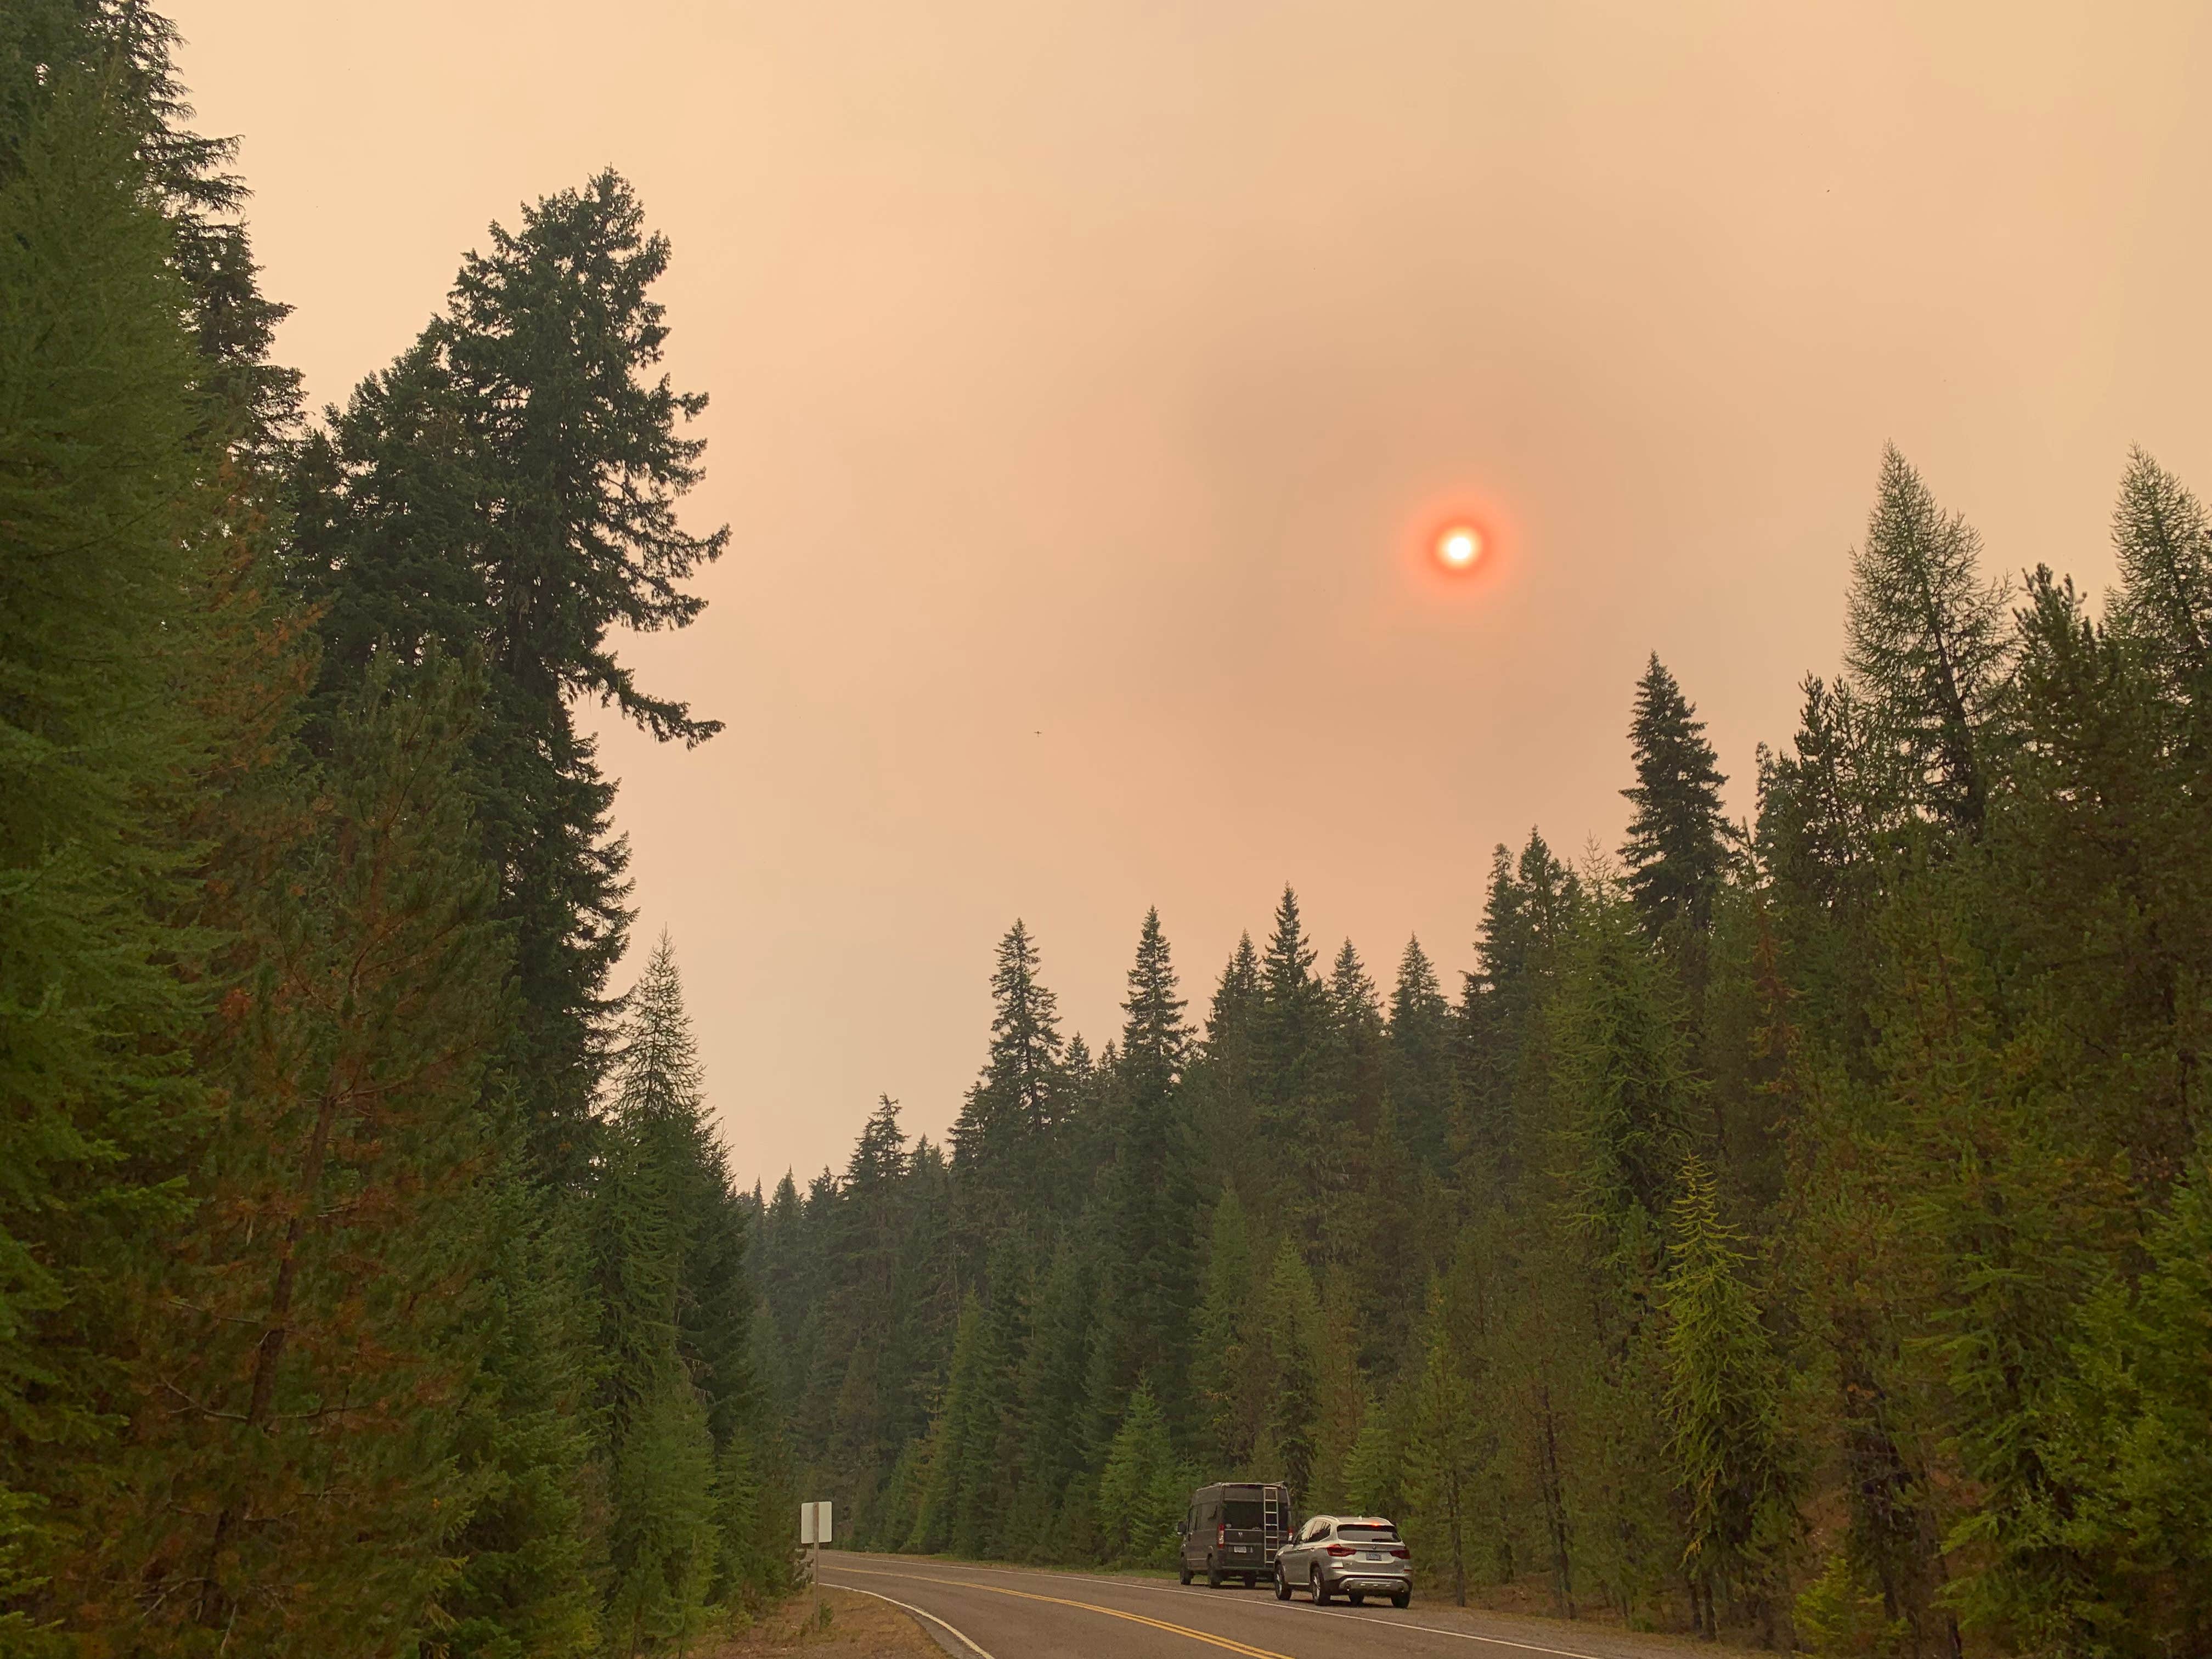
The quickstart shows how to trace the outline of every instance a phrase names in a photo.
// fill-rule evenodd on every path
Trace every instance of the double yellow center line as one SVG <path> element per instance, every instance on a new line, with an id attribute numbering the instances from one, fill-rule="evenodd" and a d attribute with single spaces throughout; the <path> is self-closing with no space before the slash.
<path id="1" fill-rule="evenodd" d="M 1286 1656 L 1227 1638 L 1123 1610 L 975 1581 L 957 1580 L 927 1575 L 878 1572 L 870 1576 L 896 1577 L 919 1582 L 966 1588 L 1011 1597 L 1064 1607 L 1133 1622 L 1255 1659 L 1291 1659 Z M 845 1568 L 847 1571 L 869 1572 L 867 1569 Z"/>

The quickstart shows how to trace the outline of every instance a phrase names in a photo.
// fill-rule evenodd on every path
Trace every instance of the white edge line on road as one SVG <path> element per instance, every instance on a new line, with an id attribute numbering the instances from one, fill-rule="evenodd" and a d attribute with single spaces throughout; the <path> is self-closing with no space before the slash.
<path id="1" fill-rule="evenodd" d="M 1492 1637 L 1417 1624 L 1408 1620 L 1393 1619 L 1381 1621 L 1383 1627 L 1411 1630 L 1556 1656 L 1559 1659 L 1595 1659 L 1594 1656 Z M 1362 1619 L 1362 1614 L 1322 1607 L 1310 1607 L 1306 1610 L 1342 1619 Z"/>
<path id="2" fill-rule="evenodd" d="M 829 1586 L 878 1599 L 940 1626 L 981 1659 L 994 1659 L 991 1655 L 956 1627 L 937 1615 L 920 1607 L 870 1590 L 824 1580 Z"/>
<path id="3" fill-rule="evenodd" d="M 957 1563 L 916 1557 L 914 1563 L 946 1570 L 996 1571 L 1010 1576 L 1056 1578 L 1151 1590 L 1158 1593 L 1210 1600 L 1211 1593 L 1116 1575 L 1077 1573 L 1032 1568 L 1012 1568 L 982 1563 Z M 1414 1623 L 1411 1620 L 1394 1619 L 1379 1620 L 1383 1626 L 1549 1656 L 1553 1659 L 1598 1659 L 1598 1656 Z M 1363 1613 L 1309 1606 L 1302 1613 L 1370 1622 Z M 1290 1609 L 1272 1599 L 1256 1605 L 1268 1610 L 1285 1613 Z M 883 1574 L 879 1576 L 908 1577 L 927 1581 L 927 1574 Z M 871 1570 L 851 1565 L 843 1570 L 866 1573 Z"/>

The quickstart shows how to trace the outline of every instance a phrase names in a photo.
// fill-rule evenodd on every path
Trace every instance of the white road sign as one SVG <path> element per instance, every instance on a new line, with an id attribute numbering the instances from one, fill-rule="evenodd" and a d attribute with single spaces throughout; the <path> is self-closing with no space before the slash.
<path id="1" fill-rule="evenodd" d="M 830 1500 L 801 1503 L 800 1543 L 817 1546 L 832 1542 L 832 1505 Z"/>

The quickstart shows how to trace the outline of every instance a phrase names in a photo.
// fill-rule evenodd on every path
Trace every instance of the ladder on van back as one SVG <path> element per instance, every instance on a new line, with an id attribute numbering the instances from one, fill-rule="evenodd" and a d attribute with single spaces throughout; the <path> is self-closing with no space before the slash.
<path id="1" fill-rule="evenodd" d="M 1271 1545 L 1282 1538 L 1285 1518 L 1281 1507 L 1282 1487 L 1273 1483 L 1262 1486 L 1263 1539 Z"/>

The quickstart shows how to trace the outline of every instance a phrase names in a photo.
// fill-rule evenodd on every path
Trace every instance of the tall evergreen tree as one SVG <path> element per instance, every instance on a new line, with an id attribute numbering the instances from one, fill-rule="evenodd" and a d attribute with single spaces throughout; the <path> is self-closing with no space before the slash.
<path id="1" fill-rule="evenodd" d="M 594 1399 L 602 1375 L 589 1236 L 580 1212 L 548 1206 L 525 1158 L 509 1152 L 494 1171 L 484 1213 L 489 1244 L 479 1287 L 483 1361 L 459 1414 L 453 1451 L 471 1500 L 447 1543 L 456 1569 L 438 1591 L 428 1626 L 440 1632 L 456 1659 L 547 1659 L 594 1650 L 603 1633 L 605 1466 Z"/>
<path id="2" fill-rule="evenodd" d="M 1410 937 L 1401 958 L 1389 1008 L 1388 1042 L 1384 1053 L 1385 1089 L 1406 1145 L 1424 1167 L 1442 1175 L 1446 1169 L 1453 1117 L 1453 1065 L 1455 1033 L 1451 1012 L 1433 967 L 1416 938 Z"/>
<path id="3" fill-rule="evenodd" d="M 199 250 L 225 238 L 241 255 L 226 278 L 234 300 L 260 303 L 236 210 L 244 186 L 222 171 L 232 147 L 189 132 L 166 20 L 130 0 L 27 0 L 0 19 L 0 1079 L 9 1107 L 0 1146 L 0 1510 L 10 1534 L 0 1574 L 0 1642 L 48 1616 L 32 1608 L 111 1544 L 72 1509 L 114 1489 L 116 1448 L 168 1350 L 131 1376 L 132 1296 L 165 1268 L 176 1237 L 208 1213 L 197 1176 L 222 1098 L 190 1073 L 200 1018 L 251 966 L 237 890 L 248 860 L 296 837 L 283 762 L 297 657 L 288 618 L 265 601 L 254 438 L 261 409 L 249 380 L 279 390 L 290 378 L 265 362 L 266 337 L 217 339 L 205 325 L 213 292 Z M 46 1552 L 73 1534 L 79 1553 L 63 1563 Z M 95 1604 L 79 1601 L 69 1621 L 96 1618 Z"/>
<path id="4" fill-rule="evenodd" d="M 1056 996 L 1038 979 L 1038 949 L 1024 925 L 1017 918 L 999 946 L 991 984 L 994 1005 L 989 1053 L 981 1078 L 970 1089 L 951 1135 L 954 1168 L 961 1176 L 965 1211 L 962 1224 L 966 1246 L 978 1259 L 1003 1229 L 1038 1208 L 1037 1176 L 1065 1096 L 1066 1049 L 1058 1025 Z"/>
<path id="5" fill-rule="evenodd" d="M 1530 1143 L 1542 1130 L 1530 1113 L 1546 1066 L 1540 1017 L 1581 899 L 1579 883 L 1534 829 L 1517 858 L 1502 843 L 1495 848 L 1479 948 L 1481 969 L 1468 977 L 1460 1012 L 1462 1042 L 1461 1121 L 1455 1129 L 1454 1152 L 1463 1181 L 1504 1200 L 1519 1190 L 1524 1164 L 1540 1150 Z"/>
<path id="6" fill-rule="evenodd" d="M 133 1249 L 198 1106 L 182 1061 L 201 999 L 171 964 L 207 945 L 175 931 L 192 873 L 180 842 L 193 794 L 211 769 L 213 743 L 188 692 L 206 630 L 189 604 L 213 577 L 215 549 L 192 499 L 210 464 L 193 437 L 194 359 L 179 320 L 188 295 L 167 262 L 170 229 L 152 206 L 137 151 L 146 135 L 115 99 L 109 57 L 85 35 L 76 8 L 31 6 L 9 14 L 14 49 L 0 65 L 0 520 L 8 528 L 0 567 L 0 1506 L 18 1532 L 14 1563 L 0 1571 L 0 1606 L 36 1589 L 76 1481 L 103 1440 L 116 1318 L 100 1264 Z"/>
<path id="7" fill-rule="evenodd" d="M 492 251 L 465 261 L 446 311 L 389 372 L 369 380 L 302 455 L 294 485 L 299 526 L 293 581 L 323 612 L 325 696 L 343 688 L 380 652 L 416 653 L 428 640 L 482 647 L 494 675 L 475 767 L 487 859 L 501 876 L 502 916 L 513 930 L 520 996 L 506 1066 L 518 1083 L 542 1164 L 558 1181 L 580 1181 L 611 1010 L 604 983 L 626 943 L 626 848 L 608 826 L 613 793 L 573 714 L 577 699 L 599 698 L 660 740 L 703 741 L 719 726 L 641 690 L 607 643 L 611 629 L 683 628 L 703 608 L 681 585 L 724 549 L 726 530 L 695 537 L 678 525 L 675 503 L 698 482 L 703 441 L 678 433 L 706 404 L 653 375 L 668 334 L 651 292 L 670 257 L 627 184 L 611 171 L 527 209 L 518 233 L 492 227 Z"/>
<path id="8" fill-rule="evenodd" d="M 1284 1480 L 1295 1494 L 1310 1492 L 1322 1424 L 1321 1310 L 1310 1273 L 1291 1239 L 1279 1243 L 1270 1275 L 1262 1288 L 1253 1333 L 1254 1352 L 1267 1391 L 1255 1461 L 1271 1471 L 1259 1478 Z"/>
<path id="9" fill-rule="evenodd" d="M 1326 988 L 1314 972 L 1317 952 L 1305 933 L 1295 891 L 1286 886 L 1275 912 L 1274 925 L 1259 965 L 1259 1071 L 1263 1109 L 1275 1123 L 1295 1134 L 1303 1132 L 1316 1079 L 1314 1075 L 1329 1015 Z"/>
<path id="10" fill-rule="evenodd" d="M 256 487 L 298 413 L 299 374 L 270 361 L 274 330 L 291 309 L 262 295 L 248 232 L 240 214 L 249 195 L 243 179 L 229 170 L 240 148 L 235 138 L 210 138 L 190 129 L 193 113 L 173 64 L 179 36 L 173 22 L 141 0 L 24 0 L 10 9 L 0 45 L 9 61 L 4 74 L 21 78 L 0 96 L 0 175 L 19 163 L 43 100 L 29 84 L 52 88 L 88 76 L 101 82 L 103 100 L 131 143 L 130 176 L 145 187 L 140 204 L 157 212 L 171 230 L 168 263 L 188 297 L 182 317 L 198 356 L 191 407 L 207 439 L 234 456 Z"/>
<path id="11" fill-rule="evenodd" d="M 2073 1514 L 2054 1519 L 2066 1540 L 2081 1547 L 2096 1565 L 2092 1587 L 2069 1612 L 2081 1636 L 2117 1653 L 2148 1655 L 2204 1627 L 2212 1616 L 2212 1449 L 2203 1426 L 2212 1415 L 2212 1159 L 2201 1153 L 2147 1242 L 2150 1267 L 2136 1283 L 2115 1271 L 2100 1285 L 2077 1331 L 2079 1371 L 2068 1383 L 2061 1467 L 2086 1493 Z"/>
<path id="12" fill-rule="evenodd" d="M 1375 985 L 1349 939 L 1342 943 L 1324 987 L 1325 1022 L 1311 1073 L 1312 1131 L 1299 1148 L 1308 1163 L 1297 1182 L 1298 1200 L 1285 1206 L 1315 1246 L 1316 1259 L 1325 1265 L 1355 1262 L 1371 1271 L 1364 1255 L 1372 1240 L 1362 1210 L 1376 1182 L 1376 1160 L 1402 1155 L 1384 1097 L 1385 1034 Z"/>
<path id="13" fill-rule="evenodd" d="M 1176 1521 L 1184 1510 L 1192 1483 L 1188 1474 L 1175 1457 L 1165 1420 L 1149 1383 L 1139 1385 L 1130 1399 L 1102 1468 L 1098 1503 L 1099 1529 L 1107 1560 L 1143 1565 L 1165 1565 L 1175 1550 Z"/>
<path id="14" fill-rule="evenodd" d="M 717 1446 L 724 1443 L 751 1402 L 753 1385 L 745 1358 L 752 1293 L 744 1265 L 744 1217 L 730 1178 L 726 1155 L 712 1124 L 672 943 L 664 932 L 626 1000 L 627 1014 L 614 1060 L 618 1086 L 613 1110 L 617 1128 L 641 1142 L 649 1158 L 667 1171 L 678 1269 L 677 1338 L 684 1364 L 707 1410 Z"/>
<path id="15" fill-rule="evenodd" d="M 2113 520 L 2113 541 L 2124 581 L 2112 610 L 2112 621 L 2123 635 L 2135 641 L 2170 691 L 2201 715 L 2212 696 L 2212 521 L 2196 496 L 2140 448 L 2131 452 Z"/>
<path id="16" fill-rule="evenodd" d="M 772 1363 L 761 1368 L 762 1382 L 778 1416 L 787 1420 L 796 1411 L 805 1389 L 804 1363 L 811 1346 L 804 1338 L 805 1328 L 817 1302 L 806 1276 L 812 1260 L 808 1250 L 804 1204 L 792 1173 L 787 1170 L 760 1210 L 755 1268 L 759 1299 L 755 1328 L 765 1340 L 767 1355 Z"/>
<path id="17" fill-rule="evenodd" d="M 1254 1351 L 1253 1317 L 1259 1284 L 1244 1207 L 1233 1189 L 1224 1192 L 1212 1216 L 1201 1302 L 1196 1315 L 1193 1379 L 1204 1425 L 1200 1441 L 1225 1468 L 1244 1469 L 1251 1462 L 1261 1430 L 1261 1377 Z"/>
<path id="18" fill-rule="evenodd" d="M 1255 1162 L 1265 1200 L 1286 1212 L 1303 1244 L 1318 1246 L 1332 1206 L 1326 1195 L 1312 1191 L 1297 1173 L 1310 1164 L 1316 1137 L 1328 1118 L 1333 1011 L 1328 985 L 1313 972 L 1317 952 L 1304 931 L 1296 893 L 1286 885 L 1275 913 L 1274 926 L 1259 963 L 1259 998 L 1253 1036 L 1253 1105 L 1261 1155 Z"/>
<path id="19" fill-rule="evenodd" d="M 1328 1264 L 1322 1278 L 1315 1333 L 1316 1447 L 1307 1498 L 1314 1509 L 1343 1507 L 1348 1482 L 1347 1465 L 1367 1416 L 1371 1391 L 1360 1358 L 1367 1325 L 1364 1309 L 1375 1299 L 1364 1287 L 1370 1282 L 1365 1263 L 1357 1273 L 1341 1260 Z"/>
<path id="20" fill-rule="evenodd" d="M 1637 690 L 1630 738 L 1638 784 L 1622 792 L 1635 808 L 1621 853 L 1627 890 L 1655 936 L 1680 929 L 1703 930 L 1709 922 L 1712 897 L 1724 872 L 1729 832 L 1722 811 L 1721 791 L 1725 782 L 1694 709 L 1654 652 Z"/>
<path id="21" fill-rule="evenodd" d="M 1566 966 L 1549 1023 L 1554 1083 L 1567 1115 L 1559 1129 L 1570 1171 L 1565 1200 L 1571 1216 L 1638 1304 L 1656 1279 L 1662 1238 L 1690 1143 L 1692 1103 L 1702 1084 L 1692 1070 L 1684 1039 L 1679 983 L 1645 940 L 1626 900 L 1607 894 L 1589 906 Z"/>
<path id="22" fill-rule="evenodd" d="M 599 1190 L 607 1418 L 614 1480 L 609 1628 L 629 1651 L 662 1639 L 684 1640 L 698 1627 L 714 1573 L 717 1468 L 749 1400 L 741 1231 L 722 1154 L 707 1120 L 700 1073 L 672 947 L 664 934 L 629 999 L 605 1170 Z"/>
<path id="23" fill-rule="evenodd" d="M 1229 1185 L 1255 1192 L 1258 1188 L 1258 1101 L 1261 1091 L 1259 1038 L 1261 991 L 1258 956 L 1249 933 L 1243 933 L 1218 981 L 1208 1010 L 1204 1036 L 1188 1079 L 1189 1114 L 1195 1133 L 1201 1182 L 1211 1192 Z"/>
<path id="24" fill-rule="evenodd" d="M 1687 1510 L 1687 1567 L 1707 1633 L 1718 1634 L 1715 1599 L 1739 1601 L 1769 1642 L 1775 1639 L 1779 1609 L 1776 1602 L 1798 1520 L 1794 1481 L 1782 1442 L 1783 1385 L 1780 1365 L 1743 1275 L 1744 1261 L 1735 1233 L 1722 1218 L 1715 1181 L 1701 1162 L 1690 1160 L 1673 1213 L 1668 1274 L 1662 1294 L 1668 1375 L 1667 1403 L 1670 1443 Z"/>
<path id="25" fill-rule="evenodd" d="M 1989 762 L 1981 732 L 1999 688 L 2007 653 L 2005 583 L 1984 580 L 1978 569 L 1979 538 L 1959 514 L 1945 517 L 1923 480 L 1893 445 L 1884 448 L 1877 497 L 1863 545 L 1854 552 L 1845 662 L 1884 718 L 1887 734 L 1906 768 L 1916 804 L 1943 822 L 1971 832 L 1978 830 L 1986 808 Z"/>
<path id="26" fill-rule="evenodd" d="M 1466 1606 L 1478 1484 L 1484 1475 L 1478 1404 L 1454 1354 L 1441 1286 L 1431 1285 L 1425 1343 L 1415 1387 L 1417 1404 L 1403 1475 L 1414 1522 L 1410 1536 L 1425 1554 L 1440 1558 L 1443 1577 L 1457 1605 Z"/>
<path id="27" fill-rule="evenodd" d="M 479 1171 L 488 1147 L 477 1090 L 495 1042 L 500 956 L 459 771 L 477 684 L 434 658 L 411 685 L 380 672 L 340 720 L 331 759 L 259 859 L 238 923 L 255 970 L 227 994 L 224 1020 L 203 1047 L 201 1075 L 221 1091 L 225 1110 L 189 1177 L 199 1200 L 137 1288 L 148 1324 L 134 1346 L 136 1405 L 121 1505 L 85 1530 L 94 1548 L 75 1591 L 150 1651 L 190 1652 L 224 1634 L 279 1651 L 306 1615 L 331 1652 L 375 1653 L 416 1632 L 446 1569 L 451 1522 L 466 1510 L 454 1457 L 460 1406 L 480 1358 L 472 1301 L 486 1238 Z"/>
<path id="28" fill-rule="evenodd" d="M 1187 1359 L 1188 1324 L 1195 1297 L 1192 1216 L 1197 1200 L 1180 1085 L 1191 1042 L 1168 945 L 1155 908 L 1147 910 L 1127 981 L 1126 1018 L 1114 1070 L 1115 1145 L 1101 1186 L 1107 1238 L 1105 1305 L 1109 1316 L 1100 1338 L 1114 1350 L 1104 1360 L 1105 1387 L 1124 1398 L 1145 1378 L 1151 1378 L 1181 1400 Z"/>
<path id="29" fill-rule="evenodd" d="M 1073 1485 L 1084 1472 L 1091 1344 L 1096 1340 L 1097 1254 L 1072 1242 L 1060 1244 L 1038 1289 L 1019 1385 L 1020 1409 L 1027 1431 L 1024 1443 L 1023 1492 L 1012 1553 L 1033 1560 L 1061 1559 L 1057 1524 Z"/>
<path id="30" fill-rule="evenodd" d="M 924 1472 L 915 1530 L 905 1548 L 933 1553 L 951 1548 L 960 1534 L 963 1478 L 977 1457 L 975 1447 L 982 1429 L 976 1420 L 978 1396 L 988 1384 L 984 1374 L 988 1358 L 984 1311 L 980 1299 L 971 1290 L 963 1301 L 951 1355 L 949 1374 L 923 1455 Z"/>

